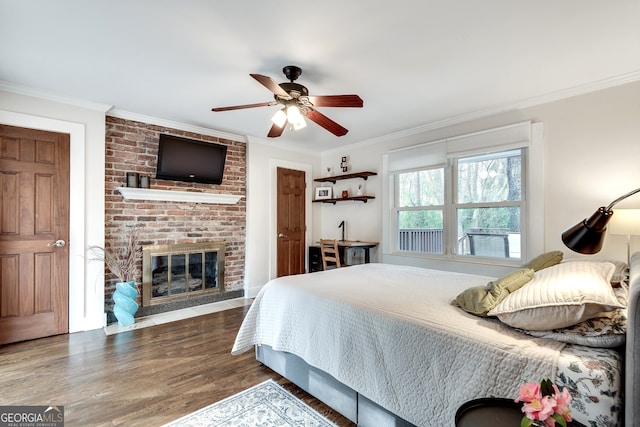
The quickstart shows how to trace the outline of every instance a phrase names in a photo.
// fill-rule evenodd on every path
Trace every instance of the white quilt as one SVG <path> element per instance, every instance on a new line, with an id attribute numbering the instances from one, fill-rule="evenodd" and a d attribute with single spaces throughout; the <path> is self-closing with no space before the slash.
<path id="1" fill-rule="evenodd" d="M 275 350 L 290 352 L 304 359 L 307 363 L 328 373 L 351 388 L 417 426 L 454 426 L 455 410 L 465 402 L 476 398 L 494 396 L 516 398 L 521 382 L 556 377 L 557 359 L 564 344 L 547 340 L 531 339 L 498 322 L 472 316 L 451 305 L 450 301 L 461 291 L 471 286 L 484 285 L 493 278 L 418 268 L 380 264 L 365 264 L 323 272 L 278 278 L 268 283 L 257 296 L 244 321 L 236 338 L 232 353 L 239 354 L 258 344 L 267 344 Z"/>

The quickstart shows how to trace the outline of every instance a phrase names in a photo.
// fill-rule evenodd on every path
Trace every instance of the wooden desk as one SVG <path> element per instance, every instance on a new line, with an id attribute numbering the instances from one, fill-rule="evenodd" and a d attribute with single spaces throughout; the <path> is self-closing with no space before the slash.
<path id="1" fill-rule="evenodd" d="M 378 246 L 379 242 L 352 241 L 347 240 L 343 241 L 338 241 L 340 259 L 342 264 L 345 265 L 345 250 L 350 248 L 357 249 L 362 249 L 364 252 L 364 263 L 370 263 L 370 249 Z M 322 271 L 323 269 L 322 261 L 319 244 L 309 246 L 309 252 L 308 271 L 310 272 Z"/>

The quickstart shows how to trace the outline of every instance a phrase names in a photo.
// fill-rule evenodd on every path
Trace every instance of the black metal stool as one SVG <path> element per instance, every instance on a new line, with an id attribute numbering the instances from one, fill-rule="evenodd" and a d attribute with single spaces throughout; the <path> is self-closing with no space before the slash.
<path id="1" fill-rule="evenodd" d="M 456 427 L 491 427 L 498 426 L 511 427 L 519 427 L 524 414 L 521 410 L 521 405 L 510 399 L 492 398 L 480 398 L 465 403 L 456 411 L 455 424 Z M 572 427 L 585 427 L 584 425 L 574 421 L 566 424 Z"/>

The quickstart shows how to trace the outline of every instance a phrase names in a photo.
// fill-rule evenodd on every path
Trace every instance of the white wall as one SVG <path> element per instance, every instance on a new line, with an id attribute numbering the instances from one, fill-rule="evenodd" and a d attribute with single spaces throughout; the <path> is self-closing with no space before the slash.
<path id="1" fill-rule="evenodd" d="M 110 106 L 87 103 L 72 105 L 67 102 L 57 102 L 0 90 L 0 122 L 7 125 L 46 130 L 70 134 L 71 151 L 70 192 L 69 283 L 69 328 L 70 332 L 100 328 L 105 325 L 104 306 L 104 268 L 99 262 L 88 262 L 85 255 L 86 248 L 91 245 L 104 245 L 104 184 L 105 112 Z"/>
<path id="2" fill-rule="evenodd" d="M 276 222 L 276 172 L 278 167 L 282 167 L 305 171 L 307 184 L 306 203 L 306 222 L 308 226 L 306 237 L 307 245 L 311 242 L 312 236 L 318 235 L 319 224 L 318 205 L 312 203 L 312 180 L 321 163 L 319 154 L 300 151 L 295 151 L 279 148 L 284 144 L 274 144 L 274 140 L 268 140 L 249 137 L 247 151 L 247 229 L 245 283 L 245 296 L 255 296 L 261 287 L 271 279 L 276 277 L 276 258 L 275 254 L 277 241 Z"/>
<path id="3" fill-rule="evenodd" d="M 382 155 L 392 149 L 528 120 L 544 122 L 544 169 L 531 171 L 532 174 L 543 174 L 545 192 L 544 199 L 544 233 L 533 235 L 536 246 L 548 250 L 562 250 L 566 257 L 580 256 L 565 248 L 560 239 L 562 231 L 618 197 L 640 186 L 640 101 L 640 82 L 635 82 L 563 100 L 501 114 L 461 124 L 419 133 L 407 133 L 389 141 L 365 143 L 339 151 L 322 153 L 322 170 L 328 165 L 337 166 L 342 155 L 349 155 L 353 171 L 370 169 L 382 172 Z M 337 225 L 344 219 L 349 225 L 348 239 L 383 241 L 383 211 L 382 193 L 384 177 L 379 176 L 367 182 L 367 192 L 378 197 L 364 206 L 355 202 L 323 206 L 320 233 L 329 237 L 338 236 Z M 387 254 L 379 255 L 380 261 L 497 275 L 505 272 L 505 268 L 492 268 L 476 264 L 449 263 L 430 259 L 394 256 Z M 599 256 L 626 260 L 625 236 L 609 235 Z M 617 207 L 640 208 L 640 194 L 621 203 Z M 633 242 L 632 249 L 640 250 L 640 242 Z"/>
<path id="4" fill-rule="evenodd" d="M 564 247 L 560 239 L 561 232 L 594 212 L 598 207 L 607 205 L 618 197 L 640 186 L 640 81 L 525 110 L 523 114 L 545 121 L 546 136 L 545 177 L 546 182 L 545 231 L 545 248 L 564 250 L 567 256 L 577 256 Z M 608 235 L 602 251 L 596 257 L 609 257 L 626 261 L 625 236 Z M 619 203 L 615 208 L 640 208 L 640 194 Z M 635 241 L 635 249 L 640 251 L 640 241 Z"/>
<path id="5" fill-rule="evenodd" d="M 334 184 L 328 183 L 314 183 L 314 188 L 320 186 L 331 186 L 334 190 L 334 197 L 340 198 L 342 190 L 347 190 L 350 195 L 355 195 L 359 184 L 363 184 L 363 194 L 376 197 L 364 203 L 359 201 L 347 201 L 334 204 L 319 204 L 320 228 L 314 236 L 314 241 L 321 238 L 332 239 L 340 239 L 343 231 L 338 227 L 342 221 L 345 221 L 345 239 L 372 242 L 380 242 L 381 237 L 382 221 L 381 213 L 383 200 L 381 186 L 382 180 L 381 155 L 378 147 L 368 147 L 360 149 L 353 145 L 350 149 L 323 153 L 321 172 L 314 177 L 315 178 L 327 176 L 326 166 L 332 167 L 332 175 L 339 175 L 343 173 L 340 168 L 341 158 L 346 155 L 348 162 L 348 173 L 366 171 L 375 172 L 379 175 L 368 177 L 366 181 L 359 178 L 338 181 Z M 380 248 L 371 249 L 371 262 L 380 262 Z"/>

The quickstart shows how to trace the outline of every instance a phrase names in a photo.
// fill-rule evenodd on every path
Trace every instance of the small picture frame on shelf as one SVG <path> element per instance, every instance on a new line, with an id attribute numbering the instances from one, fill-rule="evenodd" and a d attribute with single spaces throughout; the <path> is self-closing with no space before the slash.
<path id="1" fill-rule="evenodd" d="M 332 187 L 317 187 L 315 190 L 315 200 L 324 200 L 331 199 L 332 197 Z"/>
<path id="2" fill-rule="evenodd" d="M 340 168 L 342 168 L 342 173 L 347 173 L 349 170 L 349 163 L 348 165 L 349 158 L 346 156 L 342 156 L 342 158 L 340 164 Z"/>
<path id="3" fill-rule="evenodd" d="M 340 166 L 342 170 L 343 174 L 344 173 L 348 172 L 348 158 L 347 156 L 343 156 L 341 159 L 341 163 Z"/>

